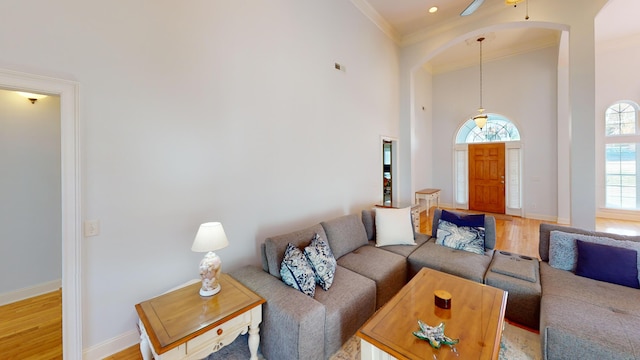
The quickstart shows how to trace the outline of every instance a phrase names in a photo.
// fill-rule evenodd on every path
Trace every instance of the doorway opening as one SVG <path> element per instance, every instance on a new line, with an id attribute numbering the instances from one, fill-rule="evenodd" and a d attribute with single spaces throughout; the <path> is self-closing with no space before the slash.
<path id="1" fill-rule="evenodd" d="M 383 140 L 383 146 L 382 150 L 383 154 L 383 171 L 382 175 L 383 189 L 383 203 L 387 205 L 391 204 L 393 199 L 392 184 L 392 159 L 393 149 L 392 142 L 388 140 Z"/>
<path id="2" fill-rule="evenodd" d="M 381 162 L 382 176 L 381 183 L 382 205 L 387 206 L 392 206 L 397 200 L 397 196 L 398 174 L 398 148 L 398 140 L 394 138 L 385 136 L 380 136 L 380 146 L 379 150 L 381 155 Z"/>
<path id="3" fill-rule="evenodd" d="M 60 144 L 61 166 L 62 250 L 62 313 L 63 359 L 82 359 L 81 276 L 81 205 L 79 133 L 79 106 L 78 102 L 79 86 L 76 82 L 0 69 L 0 87 L 4 89 L 34 93 L 56 95 L 60 97 Z"/>

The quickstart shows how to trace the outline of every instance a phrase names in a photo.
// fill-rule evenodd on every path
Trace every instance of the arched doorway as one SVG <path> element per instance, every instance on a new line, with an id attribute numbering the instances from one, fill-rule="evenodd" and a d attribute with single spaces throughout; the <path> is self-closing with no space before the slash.
<path id="1" fill-rule="evenodd" d="M 470 118 L 459 127 L 455 137 L 453 161 L 454 179 L 454 204 L 456 208 L 468 209 L 500 213 L 519 216 L 523 216 L 522 203 L 522 146 L 520 132 L 516 124 L 507 118 L 499 114 L 489 113 L 487 123 L 481 130 Z"/>

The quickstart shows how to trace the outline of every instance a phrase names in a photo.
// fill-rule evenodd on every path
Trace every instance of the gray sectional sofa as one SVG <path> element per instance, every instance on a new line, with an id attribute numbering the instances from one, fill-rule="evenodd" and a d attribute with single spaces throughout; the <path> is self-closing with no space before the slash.
<path id="1" fill-rule="evenodd" d="M 613 284 L 576 275 L 571 271 L 561 269 L 550 265 L 551 233 L 555 231 L 579 235 L 585 235 L 637 242 L 640 238 L 607 233 L 586 231 L 582 229 L 548 224 L 540 224 L 540 273 L 542 289 L 542 297 L 540 311 L 540 330 L 542 351 L 544 359 L 579 359 L 583 360 L 594 359 L 640 359 L 640 289 Z"/>
<path id="2" fill-rule="evenodd" d="M 534 329 L 540 328 L 543 359 L 640 359 L 640 290 L 590 279 L 549 265 L 551 232 L 560 231 L 574 235 L 587 235 L 639 242 L 640 238 L 588 231 L 570 227 L 547 224 L 540 225 L 540 260 L 494 250 L 496 238 L 495 219 L 491 216 L 485 216 L 485 253 L 481 255 L 437 245 L 435 239 L 441 210 L 436 209 L 433 220 L 433 235 L 414 233 L 415 245 L 375 246 L 376 234 L 375 211 L 365 209 L 361 215 L 345 215 L 295 232 L 267 238 L 261 247 L 262 267 L 248 266 L 232 271 L 231 275 L 267 300 L 263 307 L 263 321 L 261 325 L 261 351 L 266 359 L 328 359 L 385 303 L 389 300 L 424 266 L 509 291 L 506 317 Z M 326 291 L 318 288 L 313 298 L 283 283 L 280 276 L 280 266 L 288 242 L 303 249 L 316 233 L 327 240 L 337 262 L 333 285 Z"/>
<path id="3" fill-rule="evenodd" d="M 263 321 L 261 325 L 261 351 L 266 359 L 327 359 L 333 354 L 372 316 L 374 312 L 392 298 L 420 268 L 425 266 L 473 280 L 482 282 L 491 262 L 495 240 L 495 219 L 490 216 L 485 216 L 485 255 L 480 255 L 447 248 L 435 244 L 435 239 L 426 234 L 414 233 L 415 245 L 393 245 L 381 247 L 375 247 L 376 231 L 374 210 L 364 210 L 361 215 L 347 215 L 317 224 L 295 232 L 267 238 L 261 247 L 262 267 L 248 266 L 229 272 L 232 276 L 267 300 L 263 307 Z M 287 244 L 291 243 L 301 248 L 305 247 L 316 233 L 328 241 L 337 263 L 333 284 L 327 291 L 317 289 L 313 298 L 283 283 L 280 274 L 280 267 Z M 441 210 L 437 210 L 433 220 L 436 229 Z"/>

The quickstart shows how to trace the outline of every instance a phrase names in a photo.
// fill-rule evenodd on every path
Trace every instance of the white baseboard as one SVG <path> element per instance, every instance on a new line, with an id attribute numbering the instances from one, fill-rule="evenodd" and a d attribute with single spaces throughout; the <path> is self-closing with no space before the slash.
<path id="1" fill-rule="evenodd" d="M 26 299 L 36 296 L 55 291 L 61 288 L 62 284 L 61 279 L 57 279 L 52 281 L 16 290 L 0 294 L 0 305 L 3 305 Z"/>
<path id="2" fill-rule="evenodd" d="M 131 330 L 114 338 L 105 341 L 96 345 L 83 349 L 83 359 L 88 360 L 100 360 L 124 350 L 140 342 L 140 336 L 137 330 Z"/>
<path id="3" fill-rule="evenodd" d="M 530 219 L 545 221 L 552 222 L 557 222 L 558 218 L 556 216 L 552 216 L 541 214 L 530 213 L 526 213 L 524 217 Z"/>

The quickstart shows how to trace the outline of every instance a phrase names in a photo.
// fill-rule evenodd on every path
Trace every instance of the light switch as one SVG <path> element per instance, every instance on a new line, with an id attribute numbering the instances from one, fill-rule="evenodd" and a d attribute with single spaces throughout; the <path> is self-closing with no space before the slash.
<path id="1" fill-rule="evenodd" d="M 99 235 L 100 231 L 100 224 L 99 220 L 88 220 L 84 222 L 84 236 L 86 237 L 90 237 Z"/>

